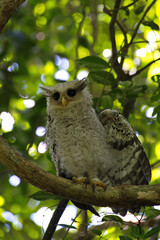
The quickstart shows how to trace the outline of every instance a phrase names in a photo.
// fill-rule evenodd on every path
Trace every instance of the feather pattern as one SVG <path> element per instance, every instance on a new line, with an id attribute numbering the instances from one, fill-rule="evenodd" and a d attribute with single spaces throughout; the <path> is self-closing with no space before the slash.
<path id="1" fill-rule="evenodd" d="M 112 158 L 114 163 L 111 169 L 107 169 L 107 174 L 112 180 L 112 184 L 115 185 L 127 184 L 134 185 L 144 185 L 149 183 L 151 179 L 151 170 L 149 161 L 144 149 L 136 135 L 132 127 L 129 123 L 121 114 L 114 110 L 106 109 L 100 112 L 99 117 L 100 121 L 104 127 L 106 134 L 107 142 L 112 148 Z M 121 215 L 125 215 L 128 209 L 120 209 L 116 208 L 112 210 L 117 213 L 121 213 Z M 134 208 L 129 210 L 131 212 L 138 212 L 139 209 Z M 105 179 L 101 181 L 105 181 Z"/>
<path id="2" fill-rule="evenodd" d="M 87 89 L 87 78 L 80 81 L 76 80 L 68 82 L 60 83 L 51 88 L 47 87 L 42 87 L 43 95 L 47 97 L 47 113 L 48 117 L 47 122 L 47 129 L 46 140 L 52 156 L 58 175 L 68 179 L 77 178 L 77 179 L 86 178 L 89 183 L 93 184 L 101 182 L 108 186 L 124 184 L 148 184 L 150 180 L 151 176 L 149 161 L 145 152 L 132 127 L 124 117 L 115 110 L 108 109 L 101 111 L 98 118 L 92 106 L 92 98 Z M 85 204 L 79 204 L 74 202 L 75 205 L 83 209 L 87 209 L 96 214 L 96 212 L 92 206 Z M 117 208 L 112 210 L 122 215 L 126 215 L 127 209 Z M 139 211 L 139 209 L 134 208 L 129 210 L 132 212 Z"/>

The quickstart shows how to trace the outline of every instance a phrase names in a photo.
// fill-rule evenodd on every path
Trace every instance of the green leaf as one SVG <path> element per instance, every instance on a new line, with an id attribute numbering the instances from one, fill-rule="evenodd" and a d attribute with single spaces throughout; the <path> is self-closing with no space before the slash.
<path id="1" fill-rule="evenodd" d="M 153 228 L 143 235 L 143 239 L 149 238 L 150 237 L 158 233 L 159 231 L 160 233 L 160 227 L 157 227 Z"/>
<path id="2" fill-rule="evenodd" d="M 160 113 L 158 114 L 157 115 L 157 121 L 160 125 Z"/>
<path id="3" fill-rule="evenodd" d="M 83 37 L 81 37 L 79 41 L 79 44 L 84 47 L 87 48 L 89 48 L 89 44 L 87 38 Z"/>
<path id="4" fill-rule="evenodd" d="M 154 218 L 160 215 L 160 210 L 151 208 L 147 209 L 145 209 L 145 212 L 144 210 L 146 216 L 148 217 L 145 219 L 149 220 Z"/>
<path id="5" fill-rule="evenodd" d="M 111 221 L 118 222 L 123 224 L 123 219 L 121 217 L 114 215 L 107 215 L 103 217 L 102 220 L 103 221 Z"/>
<path id="6" fill-rule="evenodd" d="M 137 239 L 138 238 L 142 238 L 140 237 L 144 234 L 144 230 L 138 226 L 132 226 L 130 229 L 130 235 L 135 238 Z"/>
<path id="7" fill-rule="evenodd" d="M 145 5 L 141 5 L 143 6 L 138 6 L 137 9 L 136 7 L 134 11 L 136 15 L 138 15 L 143 12 L 143 11 L 145 7 Z"/>
<path id="8" fill-rule="evenodd" d="M 137 86 L 131 86 L 128 88 L 126 88 L 126 94 L 128 98 L 130 98 L 137 97 L 140 93 L 144 93 L 147 88 L 147 86 L 145 85 L 139 85 Z"/>
<path id="9" fill-rule="evenodd" d="M 119 88 L 115 88 L 117 89 L 113 89 L 113 90 L 109 92 L 109 95 L 114 99 L 118 99 L 123 97 L 123 91 Z"/>
<path id="10" fill-rule="evenodd" d="M 159 28 L 158 24 L 157 24 L 153 21 L 143 21 L 142 24 L 149 27 L 154 30 L 159 30 Z"/>
<path id="11" fill-rule="evenodd" d="M 83 66 L 90 69 L 105 69 L 109 67 L 109 63 L 104 60 L 101 58 L 97 56 L 88 56 L 81 59 L 78 59 L 77 61 L 79 65 Z"/>
<path id="12" fill-rule="evenodd" d="M 98 236 L 99 236 L 103 233 L 101 231 L 97 229 L 93 229 L 92 231 L 91 229 L 91 232 Z"/>
<path id="13" fill-rule="evenodd" d="M 133 239 L 127 236 L 119 236 L 119 239 L 122 240 L 131 240 Z"/>
<path id="14" fill-rule="evenodd" d="M 29 197 L 39 201 L 52 199 L 57 200 L 57 199 L 61 199 L 62 198 L 57 195 L 53 195 L 53 194 L 42 191 L 39 191 L 35 193 L 29 196 Z"/>
<path id="15" fill-rule="evenodd" d="M 103 95 L 101 98 L 101 106 L 104 108 L 112 108 L 113 106 L 113 98 L 111 96 L 107 95 Z"/>
<path id="16" fill-rule="evenodd" d="M 151 79 L 153 82 L 160 84 L 160 74 L 159 74 L 152 76 Z"/>
<path id="17" fill-rule="evenodd" d="M 111 84 L 112 86 L 116 86 L 117 85 L 117 81 L 114 77 L 113 74 L 110 73 L 106 71 L 91 71 L 88 76 L 90 78 L 94 81 L 98 83 L 104 84 L 105 83 L 106 85 Z"/>
<path id="18" fill-rule="evenodd" d="M 65 224 L 58 224 L 58 226 L 60 226 L 64 228 L 73 229 L 78 229 L 74 226 Z"/>
<path id="19" fill-rule="evenodd" d="M 153 116 L 157 114 L 160 114 L 160 105 L 158 105 L 158 106 L 154 108 L 152 115 Z"/>

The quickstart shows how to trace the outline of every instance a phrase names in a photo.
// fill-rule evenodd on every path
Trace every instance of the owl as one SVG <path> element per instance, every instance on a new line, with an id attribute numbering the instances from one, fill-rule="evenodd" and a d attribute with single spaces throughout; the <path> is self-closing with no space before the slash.
<path id="1" fill-rule="evenodd" d="M 97 186 L 99 187 L 112 186 L 124 184 L 139 185 L 144 185 L 149 183 L 151 178 L 151 173 L 149 161 L 145 152 L 133 129 L 126 119 L 121 114 L 114 110 L 106 109 L 100 112 L 98 117 L 93 107 L 92 97 L 87 89 L 87 79 L 85 79 L 59 83 L 53 87 L 41 87 L 43 91 L 43 95 L 47 97 L 47 117 L 48 115 L 47 126 L 46 140 L 57 171 L 57 175 L 78 182 L 90 183 L 95 190 Z M 117 208 L 112 209 L 114 213 L 118 213 L 124 216 L 128 210 L 133 213 L 140 210 L 133 207 L 132 209 Z M 91 205 L 73 202 L 78 207 L 92 212 L 99 215 Z"/>

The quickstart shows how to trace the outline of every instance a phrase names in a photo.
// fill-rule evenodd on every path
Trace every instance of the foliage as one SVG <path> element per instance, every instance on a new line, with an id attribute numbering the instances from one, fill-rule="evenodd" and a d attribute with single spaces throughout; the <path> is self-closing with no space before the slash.
<path id="1" fill-rule="evenodd" d="M 155 60 L 160 58 L 159 50 L 160 46 L 159 41 L 160 37 L 159 28 L 160 3 L 155 1 L 136 0 L 132 1 L 125 0 L 121 1 L 83 0 L 57 0 L 40 1 L 26 1 L 10 20 L 1 34 L 0 39 L 0 112 L 1 134 L 18 152 L 44 169 L 56 175 L 55 169 L 48 152 L 45 148 L 44 140 L 46 116 L 46 107 L 45 98 L 41 96 L 39 86 L 44 85 L 52 86 L 58 82 L 64 80 L 80 79 L 88 75 L 89 81 L 89 88 L 93 96 L 93 100 L 96 111 L 106 108 L 116 109 L 125 115 L 136 131 L 147 153 L 152 165 L 152 184 L 160 183 L 159 177 L 160 173 L 159 161 L 160 157 L 160 97 L 160 61 Z M 0 194 L 0 239 L 40 239 L 43 233 L 45 210 L 41 215 L 42 222 L 36 224 L 34 218 L 36 212 L 43 207 L 50 207 L 54 209 L 59 201 L 57 197 L 52 197 L 41 192 L 35 193 L 38 189 L 23 182 L 17 183 L 13 175 L 0 164 L 1 185 Z M 100 209 L 100 218 L 88 214 L 88 239 L 148 239 L 159 232 L 157 225 L 159 218 L 159 209 L 145 208 L 144 215 L 132 216 L 132 223 L 128 223 L 128 217 L 123 219 L 113 215 L 105 215 L 110 209 Z M 66 239 L 75 239 L 76 234 L 80 233 L 84 219 L 83 215 L 79 215 L 73 222 L 73 227 L 68 216 L 67 223 L 61 223 L 61 228 L 55 233 L 55 239 L 62 239 L 66 233 Z M 118 2 L 122 4 L 118 8 L 114 7 Z M 33 199 L 28 197 L 32 195 Z"/>

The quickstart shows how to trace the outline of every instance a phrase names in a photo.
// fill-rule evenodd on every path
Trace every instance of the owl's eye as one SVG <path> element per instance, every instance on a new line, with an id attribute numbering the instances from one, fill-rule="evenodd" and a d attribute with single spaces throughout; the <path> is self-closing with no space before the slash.
<path id="1" fill-rule="evenodd" d="M 57 92 L 56 92 L 51 96 L 55 99 L 54 100 L 58 101 L 60 97 L 60 94 Z"/>
<path id="2" fill-rule="evenodd" d="M 76 91 L 73 89 L 68 89 L 67 94 L 69 97 L 74 97 L 76 95 Z"/>

